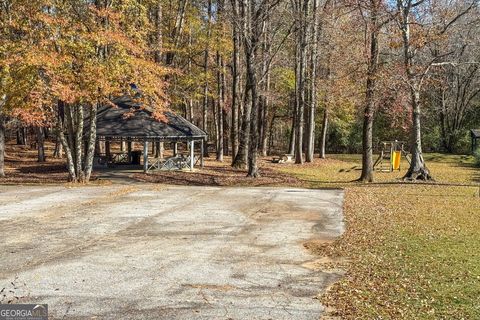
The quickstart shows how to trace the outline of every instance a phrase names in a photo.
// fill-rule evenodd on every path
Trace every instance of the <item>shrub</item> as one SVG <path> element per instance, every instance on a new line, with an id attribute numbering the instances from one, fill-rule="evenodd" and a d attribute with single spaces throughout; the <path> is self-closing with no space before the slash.
<path id="1" fill-rule="evenodd" d="M 474 160 L 475 166 L 480 167 L 480 148 L 479 149 L 478 147 L 474 153 Z"/>

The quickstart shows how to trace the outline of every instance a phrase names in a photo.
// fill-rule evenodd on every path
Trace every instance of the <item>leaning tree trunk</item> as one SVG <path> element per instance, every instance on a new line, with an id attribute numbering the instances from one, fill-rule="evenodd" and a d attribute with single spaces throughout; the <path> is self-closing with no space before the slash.
<path id="1" fill-rule="evenodd" d="M 0 113 L 0 177 L 5 177 L 5 168 L 4 170 L 5 165 L 4 161 L 5 151 L 5 120 L 4 116 Z"/>

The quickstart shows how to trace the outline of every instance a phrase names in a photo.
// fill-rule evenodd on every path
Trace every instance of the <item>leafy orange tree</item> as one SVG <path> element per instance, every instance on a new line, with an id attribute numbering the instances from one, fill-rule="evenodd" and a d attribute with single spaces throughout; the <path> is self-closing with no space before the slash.
<path id="1" fill-rule="evenodd" d="M 41 6 L 37 2 L 25 1 L 5 1 L 1 2 L 0 17 L 0 177 L 4 177 L 5 125 L 6 119 L 16 110 L 21 107 L 26 106 L 33 108 L 41 106 L 44 101 L 42 96 L 38 94 L 40 84 L 35 80 L 44 76 L 37 68 L 39 56 L 35 55 L 34 51 L 39 38 L 41 38 L 42 14 Z M 38 121 L 41 116 L 37 113 L 23 113 L 28 121 Z"/>
<path id="2" fill-rule="evenodd" d="M 17 5 L 28 15 L 16 14 L 10 16 L 12 30 L 22 25 L 22 30 L 14 32 L 22 35 L 22 41 L 9 41 L 15 47 L 17 54 L 10 54 L 10 59 L 2 59 L 10 75 L 10 81 L 21 84 L 16 86 L 14 91 L 5 93 L 9 107 L 37 110 L 53 105 L 58 112 L 57 132 L 65 151 L 70 181 L 78 182 L 88 181 L 91 175 L 96 133 L 96 113 L 99 105 L 109 103 L 111 98 L 122 94 L 126 94 L 130 85 L 135 84 L 141 87 L 144 99 L 161 111 L 166 101 L 164 94 L 164 77 L 166 69 L 155 63 L 151 57 L 148 36 L 150 25 L 147 15 L 147 7 L 136 1 L 125 1 L 120 4 L 105 0 L 93 2 L 85 1 L 42 1 Z"/>

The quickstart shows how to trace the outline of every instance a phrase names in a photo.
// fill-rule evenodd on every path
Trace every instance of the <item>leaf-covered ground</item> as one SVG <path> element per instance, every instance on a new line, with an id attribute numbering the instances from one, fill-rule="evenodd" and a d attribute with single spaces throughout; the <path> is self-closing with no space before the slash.
<path id="1" fill-rule="evenodd" d="M 333 286 L 323 301 L 334 310 L 333 314 L 345 319 L 480 319 L 480 224 L 479 169 L 472 167 L 470 157 L 429 154 L 426 158 L 437 184 L 401 183 L 399 179 L 404 171 L 393 173 L 376 173 L 376 179 L 379 183 L 364 185 L 350 181 L 359 177 L 359 156 L 341 155 L 303 167 L 294 166 L 282 167 L 281 172 L 290 172 L 307 183 L 311 187 L 340 186 L 346 189 L 344 209 L 347 227 L 344 236 L 333 244 L 319 245 L 315 250 L 329 255 L 336 260 L 340 257 L 349 261 L 342 266 L 347 270 L 345 278 Z"/>
<path id="2" fill-rule="evenodd" d="M 321 298 L 334 315 L 347 319 L 480 319 L 480 169 L 474 167 L 472 157 L 435 154 L 428 154 L 424 156 L 435 179 L 435 183 L 403 183 L 400 179 L 407 168 L 407 163 L 403 162 L 401 171 L 389 173 L 375 172 L 375 183 L 366 185 L 353 181 L 360 176 L 360 155 L 331 155 L 325 160 L 317 159 L 312 163 L 301 166 L 293 164 L 272 164 L 267 157 L 260 161 L 262 179 L 245 178 L 245 170 L 234 170 L 229 166 L 230 160 L 227 156 L 224 163 L 220 163 L 211 158 L 207 159 L 205 169 L 194 172 L 162 172 L 145 175 L 139 172 L 132 177 L 138 180 L 165 184 L 237 186 L 292 186 L 314 188 L 343 188 L 346 192 L 344 211 L 347 226 L 345 234 L 339 240 L 332 243 L 312 242 L 305 245 L 309 250 L 330 256 L 325 267 L 340 267 L 346 270 L 345 278 L 332 287 L 327 295 Z M 36 163 L 36 151 L 10 145 L 7 149 L 7 177 L 0 182 L 7 183 L 21 183 L 66 182 L 67 177 L 63 161 L 50 158 L 43 164 Z M 51 145 L 46 153 L 51 154 Z"/>
<path id="3" fill-rule="evenodd" d="M 41 163 L 37 162 L 37 150 L 28 146 L 15 145 L 13 141 L 9 141 L 6 146 L 5 159 L 5 171 L 6 177 L 0 179 L 0 183 L 6 184 L 51 183 L 60 183 L 67 182 L 68 178 L 68 174 L 66 170 L 65 161 L 61 159 L 56 159 L 52 157 L 54 146 L 52 143 L 46 143 L 45 147 L 46 157 L 46 162 Z"/>

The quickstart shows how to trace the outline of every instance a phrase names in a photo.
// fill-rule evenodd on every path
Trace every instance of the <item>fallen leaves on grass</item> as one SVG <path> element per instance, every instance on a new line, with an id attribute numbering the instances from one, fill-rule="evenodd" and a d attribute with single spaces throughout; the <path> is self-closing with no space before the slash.
<path id="1" fill-rule="evenodd" d="M 375 172 L 376 183 L 366 185 L 353 181 L 360 176 L 358 166 L 361 158 L 357 155 L 340 155 L 330 160 L 316 159 L 314 163 L 306 166 L 289 166 L 279 167 L 280 171 L 297 177 L 310 187 L 343 187 L 345 191 L 344 213 L 346 222 L 346 231 L 342 237 L 332 243 L 310 242 L 305 247 L 315 254 L 330 257 L 332 261 L 343 261 L 342 257 L 346 258 L 348 263 L 338 264 L 347 270 L 344 278 L 332 286 L 322 300 L 329 308 L 331 316 L 337 316 L 343 319 L 480 319 L 480 214 L 479 182 L 479 170 L 473 167 L 471 157 L 432 154 L 426 156 L 427 163 L 439 185 L 416 183 L 399 183 L 404 171 L 388 173 Z M 403 170 L 407 168 L 407 163 L 402 163 Z"/>

